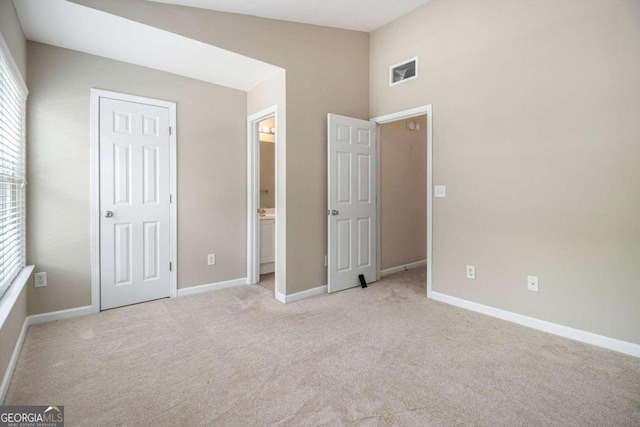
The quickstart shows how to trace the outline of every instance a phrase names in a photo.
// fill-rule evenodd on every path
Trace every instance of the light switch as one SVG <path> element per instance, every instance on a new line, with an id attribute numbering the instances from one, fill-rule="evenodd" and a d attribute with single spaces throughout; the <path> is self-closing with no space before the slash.
<path id="1" fill-rule="evenodd" d="M 434 190 L 435 197 L 439 197 L 443 198 L 446 197 L 446 186 L 444 185 L 436 185 L 435 188 L 435 192 Z"/>

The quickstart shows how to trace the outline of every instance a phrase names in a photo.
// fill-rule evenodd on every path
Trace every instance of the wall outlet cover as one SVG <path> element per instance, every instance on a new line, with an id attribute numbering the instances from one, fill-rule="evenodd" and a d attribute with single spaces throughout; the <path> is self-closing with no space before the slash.
<path id="1" fill-rule="evenodd" d="M 207 260 L 207 264 L 208 266 L 212 266 L 216 264 L 216 255 L 214 254 L 208 254 Z"/>
<path id="2" fill-rule="evenodd" d="M 446 186 L 444 185 L 436 185 L 434 188 L 434 196 L 437 198 L 442 198 L 446 197 Z"/>
<path id="3" fill-rule="evenodd" d="M 47 279 L 46 272 L 42 272 L 40 273 L 35 273 L 34 277 L 35 281 L 35 287 L 37 288 L 42 287 L 46 287 L 47 285 Z"/>
<path id="4" fill-rule="evenodd" d="M 466 275 L 468 279 L 476 280 L 475 279 L 475 266 L 471 265 L 467 265 L 466 268 Z"/>
<path id="5" fill-rule="evenodd" d="M 538 277 L 536 276 L 528 276 L 527 279 L 527 287 L 529 291 L 538 292 Z"/>

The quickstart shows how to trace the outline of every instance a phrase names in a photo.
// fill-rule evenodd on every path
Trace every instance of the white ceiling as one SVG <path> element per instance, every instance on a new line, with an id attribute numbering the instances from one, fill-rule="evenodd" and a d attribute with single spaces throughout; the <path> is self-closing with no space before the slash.
<path id="1" fill-rule="evenodd" d="M 369 32 L 379 28 L 428 2 L 429 0 L 268 0 L 148 0 L 150 1 L 249 15 L 267 18 L 355 30 Z"/>
<path id="2" fill-rule="evenodd" d="M 27 39 L 163 71 L 246 91 L 275 75 L 281 68 L 207 44 L 133 21 L 63 0 L 19 0 L 14 3 Z"/>

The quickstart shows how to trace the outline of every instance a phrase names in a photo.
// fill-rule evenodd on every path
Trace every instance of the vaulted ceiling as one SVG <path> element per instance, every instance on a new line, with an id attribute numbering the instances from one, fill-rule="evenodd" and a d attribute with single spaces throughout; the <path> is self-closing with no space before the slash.
<path id="1" fill-rule="evenodd" d="M 23 30 L 28 40 L 39 42 L 138 65 L 246 91 L 271 77 L 281 69 L 273 65 L 166 31 L 64 0 L 18 0 L 15 4 Z"/>
<path id="2" fill-rule="evenodd" d="M 430 0 L 148 0 L 157 2 L 249 15 L 268 18 L 369 32 L 381 27 L 428 2 Z"/>

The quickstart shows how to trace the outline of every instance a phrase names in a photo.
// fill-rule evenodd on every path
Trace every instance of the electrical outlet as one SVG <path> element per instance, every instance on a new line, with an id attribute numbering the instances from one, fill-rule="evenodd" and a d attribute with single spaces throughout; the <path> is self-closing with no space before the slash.
<path id="1" fill-rule="evenodd" d="M 471 265 L 467 265 L 466 268 L 466 275 L 468 279 L 470 279 L 475 280 L 476 276 L 475 275 L 475 266 Z"/>
<path id="2" fill-rule="evenodd" d="M 35 276 L 35 287 L 37 288 L 42 287 L 46 287 L 47 285 L 47 279 L 46 272 L 42 272 L 40 273 L 35 273 L 34 278 Z"/>
<path id="3" fill-rule="evenodd" d="M 536 276 L 528 276 L 527 279 L 527 287 L 529 291 L 539 292 L 538 291 L 538 277 Z"/>
<path id="4" fill-rule="evenodd" d="M 207 264 L 208 266 L 212 266 L 216 264 L 216 255 L 214 254 L 208 254 L 207 260 Z"/>

